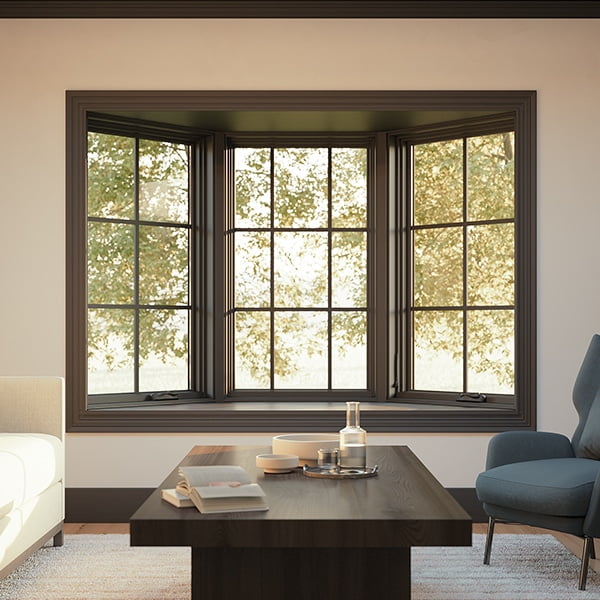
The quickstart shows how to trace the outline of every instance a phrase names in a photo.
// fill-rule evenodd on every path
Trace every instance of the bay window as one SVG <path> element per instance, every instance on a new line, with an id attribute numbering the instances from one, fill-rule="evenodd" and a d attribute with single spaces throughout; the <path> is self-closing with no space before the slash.
<path id="1" fill-rule="evenodd" d="M 364 426 L 371 431 L 490 431 L 535 425 L 535 93 L 525 92 L 67 92 L 67 394 L 69 431 L 337 431 L 345 400 L 361 401 Z"/>

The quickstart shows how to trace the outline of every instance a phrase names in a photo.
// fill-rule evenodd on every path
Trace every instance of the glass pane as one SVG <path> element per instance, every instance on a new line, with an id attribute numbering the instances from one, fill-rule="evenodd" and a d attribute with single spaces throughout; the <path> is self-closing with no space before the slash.
<path id="1" fill-rule="evenodd" d="M 279 312 L 274 315 L 275 388 L 282 389 L 298 388 L 303 389 L 326 389 L 328 385 L 328 367 L 327 314 L 323 312 Z"/>
<path id="2" fill-rule="evenodd" d="M 235 317 L 235 389 L 270 389 L 271 358 L 270 341 L 270 312 L 236 312 Z"/>
<path id="3" fill-rule="evenodd" d="M 473 305 L 513 305 L 514 298 L 514 223 L 503 223 L 502 224 L 482 225 L 468 227 L 467 233 L 468 249 L 468 304 Z"/>
<path id="4" fill-rule="evenodd" d="M 514 214 L 514 132 L 505 133 L 469 138 L 467 143 L 468 179 L 468 220 L 487 220 L 503 218 L 512 218 Z"/>
<path id="5" fill-rule="evenodd" d="M 328 246 L 326 233 L 294 232 L 275 233 L 274 240 L 274 268 L 275 306 L 282 307 L 310 307 L 327 306 L 328 298 L 328 268 L 327 264 Z"/>
<path id="6" fill-rule="evenodd" d="M 189 222 L 188 175 L 188 149 L 187 145 L 147 140 L 140 140 L 139 145 L 139 215 L 141 220 L 162 221 L 184 223 Z"/>
<path id="7" fill-rule="evenodd" d="M 331 154 L 332 170 L 332 227 L 367 227 L 367 148 L 332 148 Z"/>
<path id="8" fill-rule="evenodd" d="M 269 227 L 271 220 L 270 208 L 271 204 L 271 177 L 270 172 L 271 168 L 270 161 L 271 150 L 267 148 L 235 148 L 235 227 Z"/>
<path id="9" fill-rule="evenodd" d="M 88 312 L 88 394 L 95 394 L 134 392 L 134 311 L 117 309 L 95 309 Z"/>
<path id="10" fill-rule="evenodd" d="M 414 390 L 462 391 L 463 383 L 463 321 L 462 312 L 456 311 L 419 311 L 414 314 Z"/>
<path id="11" fill-rule="evenodd" d="M 134 138 L 88 132 L 87 170 L 87 193 L 88 215 L 96 217 L 134 219 L 135 159 L 135 142 Z"/>
<path id="12" fill-rule="evenodd" d="M 366 341 L 367 323 L 367 316 L 365 312 L 333 312 L 332 317 L 332 389 L 367 389 L 367 345 Z"/>
<path id="13" fill-rule="evenodd" d="M 463 144 L 462 139 L 452 140 L 418 145 L 414 147 L 414 223 L 418 225 L 425 224 L 461 222 L 463 218 Z"/>
<path id="14" fill-rule="evenodd" d="M 462 305 L 463 281 L 463 241 L 462 228 L 454 227 L 452 228 L 438 228 L 418 230 L 414 231 L 414 262 L 413 266 L 414 288 L 414 306 L 453 306 Z"/>
<path id="15" fill-rule="evenodd" d="M 268 307 L 270 303 L 270 234 L 259 232 L 235 232 L 235 272 L 234 276 L 235 288 L 235 307 Z"/>
<path id="16" fill-rule="evenodd" d="M 332 252 L 331 263 L 332 285 L 332 306 L 337 307 L 365 307 L 367 302 L 367 237 L 365 232 L 354 232 L 340 233 L 334 232 L 332 236 Z"/>
<path id="17" fill-rule="evenodd" d="M 495 311 L 469 311 L 468 318 L 467 336 L 468 342 L 468 391 L 475 392 L 507 394 L 514 394 L 514 347 L 515 343 L 514 328 L 514 310 L 497 310 Z"/>
<path id="18" fill-rule="evenodd" d="M 131 225 L 108 223 L 89 222 L 88 230 L 88 303 L 95 304 L 133 304 L 134 292 L 134 229 Z"/>
<path id="19" fill-rule="evenodd" d="M 188 376 L 189 368 L 188 364 L 189 358 L 188 334 L 189 328 L 189 310 L 141 310 L 140 314 L 139 327 L 139 344 L 140 358 L 139 381 L 140 391 L 188 390 L 190 386 Z"/>
<path id="20" fill-rule="evenodd" d="M 139 226 L 139 285 L 140 303 L 145 304 L 155 303 L 159 304 L 182 305 L 188 304 L 188 282 L 189 278 L 188 229 L 154 226 Z"/>
<path id="21" fill-rule="evenodd" d="M 282 148 L 275 149 L 274 158 L 275 163 L 274 196 L 274 227 L 326 227 L 328 222 L 328 148 Z"/>

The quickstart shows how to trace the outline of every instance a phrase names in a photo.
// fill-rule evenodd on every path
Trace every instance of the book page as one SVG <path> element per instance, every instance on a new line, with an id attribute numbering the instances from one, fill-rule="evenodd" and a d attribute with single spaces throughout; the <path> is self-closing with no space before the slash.
<path id="1" fill-rule="evenodd" d="M 239 498 L 260 497 L 264 497 L 265 493 L 258 483 L 252 483 L 234 487 L 226 486 L 201 486 L 195 487 L 195 490 L 202 500 L 214 498 Z"/>
<path id="2" fill-rule="evenodd" d="M 235 465 L 215 465 L 213 466 L 185 466 L 179 468 L 179 472 L 182 477 L 182 481 L 178 482 L 177 486 L 178 490 L 189 490 L 194 487 L 202 487 L 222 483 L 226 485 L 230 483 L 236 482 L 242 485 L 251 483 L 249 475 L 242 467 Z"/>

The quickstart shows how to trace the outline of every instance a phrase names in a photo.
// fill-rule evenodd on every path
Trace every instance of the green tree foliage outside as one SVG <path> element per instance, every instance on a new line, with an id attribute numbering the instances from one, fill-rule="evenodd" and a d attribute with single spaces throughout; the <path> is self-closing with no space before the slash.
<path id="1" fill-rule="evenodd" d="M 463 390 L 496 393 L 514 393 L 514 133 L 498 134 L 417 145 L 414 150 L 413 302 L 414 308 L 414 388 L 419 389 Z M 466 386 L 463 375 L 465 361 L 467 377 Z"/>
<path id="2" fill-rule="evenodd" d="M 184 145 L 140 139 L 137 147 L 135 138 L 89 132 L 88 140 L 88 303 L 95 308 L 88 310 L 88 366 L 90 392 L 133 392 L 136 346 L 138 350 L 140 389 L 155 390 L 157 365 L 167 365 L 166 381 L 179 389 L 188 388 L 189 251 L 188 148 Z"/>
<path id="3" fill-rule="evenodd" d="M 234 346 L 236 385 L 243 388 L 362 388 L 366 387 L 367 291 L 367 152 L 365 148 L 236 148 L 233 231 L 229 232 L 234 250 Z M 415 389 L 463 390 L 463 362 L 467 362 L 468 390 L 513 393 L 514 370 L 514 134 L 507 133 L 417 145 L 414 149 L 413 305 Z M 183 145 L 128 138 L 90 132 L 88 140 L 88 303 L 88 358 L 92 375 L 102 372 L 91 392 L 133 391 L 136 343 L 138 348 L 140 391 L 156 389 L 150 372 L 159 363 L 171 370 L 169 389 L 187 389 L 189 350 L 189 149 Z M 118 370 L 127 374 L 125 379 L 111 378 Z"/>
<path id="4" fill-rule="evenodd" d="M 365 148 L 235 148 L 235 284 L 235 387 L 258 389 L 366 388 L 367 232 L 367 152 Z M 331 356 L 330 382 L 327 362 Z"/>

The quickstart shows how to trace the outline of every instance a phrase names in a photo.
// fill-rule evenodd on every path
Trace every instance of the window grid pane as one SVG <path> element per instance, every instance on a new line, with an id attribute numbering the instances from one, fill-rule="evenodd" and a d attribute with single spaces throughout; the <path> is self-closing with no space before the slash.
<path id="1" fill-rule="evenodd" d="M 328 226 L 328 197 L 329 193 L 328 148 L 274 148 L 274 178 L 273 187 L 274 201 L 272 207 L 275 227 L 290 228 L 323 228 Z"/>
<path id="2" fill-rule="evenodd" d="M 88 140 L 88 394 L 119 394 L 190 389 L 190 234 L 189 179 L 190 149 L 188 145 L 146 140 L 134 137 L 98 134 L 90 131 Z"/>
<path id="3" fill-rule="evenodd" d="M 134 300 L 135 276 L 134 249 L 135 229 L 133 225 L 128 223 L 102 222 L 88 222 L 88 267 L 87 271 L 88 291 L 88 303 L 93 304 L 132 304 Z"/>
<path id="4" fill-rule="evenodd" d="M 467 392 L 480 392 L 485 391 L 489 393 L 514 394 L 514 310 L 480 310 L 469 312 L 467 318 L 468 344 L 467 364 L 468 374 L 468 380 Z"/>
<path id="5" fill-rule="evenodd" d="M 514 187 L 514 131 L 440 142 L 418 144 L 413 147 L 413 217 L 411 243 L 412 266 L 411 321 L 411 390 L 428 391 L 485 392 L 499 394 L 514 394 L 514 290 L 515 286 Z M 461 201 L 456 200 L 459 187 Z"/>
<path id="6" fill-rule="evenodd" d="M 100 394 L 117 393 L 133 389 L 135 380 L 134 373 L 135 361 L 134 340 L 134 311 L 130 309 L 90 309 L 88 313 L 88 394 Z"/>
<path id="7" fill-rule="evenodd" d="M 176 390 L 184 390 L 189 388 L 189 371 L 188 348 L 190 310 L 162 309 L 145 309 L 139 311 L 139 391 Z"/>
<path id="8" fill-rule="evenodd" d="M 424 225 L 458 222 L 462 220 L 463 190 L 463 139 L 452 140 L 418 145 L 414 147 L 413 158 L 413 167 L 414 225 Z"/>
<path id="9" fill-rule="evenodd" d="M 93 217 L 130 219 L 134 219 L 135 187 L 135 138 L 124 137 L 93 132 L 88 132 L 87 168 L 87 197 L 88 215 Z"/>
<path id="10" fill-rule="evenodd" d="M 146 221 L 154 221 L 184 223 L 189 223 L 189 179 L 188 168 L 189 162 L 188 149 L 187 145 L 140 139 L 139 143 L 138 166 L 138 201 L 139 219 Z"/>
<path id="11" fill-rule="evenodd" d="M 479 221 L 497 219 L 514 218 L 514 132 L 507 132 L 498 134 L 468 138 L 467 144 L 468 198 L 468 221 Z"/>
<path id="12" fill-rule="evenodd" d="M 252 389 L 290 390 L 295 389 L 365 389 L 367 385 L 367 184 L 367 148 L 245 148 L 234 149 L 235 193 L 233 243 L 233 386 L 235 390 Z M 267 171 L 271 182 L 269 190 L 265 185 Z M 354 378 L 347 378 L 348 368 L 354 372 Z M 341 173 L 344 161 L 347 173 Z M 267 212 L 272 216 L 268 225 Z M 261 188 L 256 191 L 253 182 Z"/>
<path id="13" fill-rule="evenodd" d="M 432 310 L 415 312 L 413 322 L 413 338 L 414 366 L 413 385 L 415 390 L 462 391 L 463 383 L 463 311 L 452 310 L 448 311 L 438 311 Z"/>

